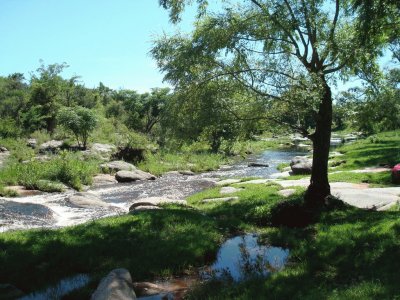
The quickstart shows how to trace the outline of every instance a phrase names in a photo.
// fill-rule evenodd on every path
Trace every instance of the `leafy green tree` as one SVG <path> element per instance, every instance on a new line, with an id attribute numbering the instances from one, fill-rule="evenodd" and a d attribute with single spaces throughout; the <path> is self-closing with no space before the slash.
<path id="1" fill-rule="evenodd" d="M 74 134 L 79 146 L 81 146 L 86 149 L 87 145 L 87 142 L 91 132 L 94 130 L 97 124 L 97 118 L 94 112 L 87 108 L 76 106 L 78 107 L 65 107 L 61 108 L 59 112 L 57 117 L 59 124 L 63 126 L 73 134 Z"/>
<path id="2" fill-rule="evenodd" d="M 28 87 L 24 80 L 25 80 L 23 74 L 19 73 L 15 73 L 5 77 L 0 77 L 0 119 L 6 119 L 8 118 L 13 120 L 14 127 L 19 129 L 21 127 L 22 119 L 22 109 L 26 106 L 28 99 Z M 6 124 L 11 124 L 8 120 Z M 16 129 L 15 133 L 18 131 Z"/>
<path id="3" fill-rule="evenodd" d="M 27 113 L 28 115 L 32 114 L 31 110 L 40 111 L 40 118 L 44 121 L 46 130 L 51 133 L 53 132 L 56 126 L 56 118 L 59 107 L 63 104 L 63 89 L 64 83 L 62 78 L 60 75 L 63 70 L 68 65 L 64 64 L 53 64 L 46 66 L 42 63 L 41 67 L 38 68 L 36 74 L 32 75 L 30 86 L 30 104 L 27 108 Z M 34 128 L 38 130 L 42 128 Z"/>
<path id="4" fill-rule="evenodd" d="M 263 98 L 266 107 L 272 107 L 274 112 L 279 111 L 283 103 L 294 110 L 300 108 L 313 118 L 314 128 L 308 128 L 289 119 L 286 125 L 308 137 L 313 142 L 313 166 L 310 184 L 306 194 L 307 203 L 313 206 L 322 205 L 326 196 L 330 195 L 330 186 L 328 180 L 328 164 L 332 119 L 332 99 L 331 84 L 340 76 L 344 77 L 352 74 L 366 65 L 375 66 L 375 60 L 383 46 L 388 42 L 386 35 L 376 31 L 371 32 L 372 36 L 365 43 L 360 37 L 359 31 L 363 28 L 358 24 L 359 10 L 354 10 L 350 1 L 307 0 L 262 0 L 224 1 L 222 11 L 217 14 L 207 10 L 207 0 L 198 0 L 199 18 L 191 35 L 164 36 L 155 43 L 152 53 L 165 75 L 165 79 L 171 83 L 178 89 L 193 85 L 200 85 L 211 80 L 220 79 L 234 81 Z M 193 1 L 175 0 L 160 0 L 160 5 L 169 10 L 171 21 L 177 22 L 186 5 Z M 276 119 L 273 115 L 268 118 Z"/>

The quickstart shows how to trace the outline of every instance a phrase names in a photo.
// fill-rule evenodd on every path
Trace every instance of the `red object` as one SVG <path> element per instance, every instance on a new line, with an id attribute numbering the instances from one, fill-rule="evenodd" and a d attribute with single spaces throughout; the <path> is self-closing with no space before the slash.
<path id="1" fill-rule="evenodd" d="M 400 184 L 400 164 L 398 164 L 394 166 L 392 170 L 392 182 L 395 184 Z"/>

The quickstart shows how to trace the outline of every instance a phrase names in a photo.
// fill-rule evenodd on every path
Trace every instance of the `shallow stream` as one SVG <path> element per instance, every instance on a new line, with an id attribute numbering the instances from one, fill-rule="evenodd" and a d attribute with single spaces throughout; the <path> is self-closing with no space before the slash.
<path id="1" fill-rule="evenodd" d="M 216 171 L 202 173 L 190 176 L 173 173 L 166 174 L 153 181 L 141 181 L 125 184 L 115 184 L 102 186 L 89 189 L 89 191 L 111 205 L 107 208 L 92 207 L 88 208 L 78 208 L 70 205 L 66 199 L 75 192 L 71 190 L 63 193 L 47 193 L 22 197 L 10 198 L 0 197 L 0 232 L 19 229 L 38 228 L 55 228 L 78 224 L 103 217 L 127 213 L 131 205 L 140 199 L 151 197 L 159 197 L 177 200 L 184 199 L 192 194 L 213 186 L 221 179 L 243 177 L 257 177 L 268 178 L 279 172 L 276 167 L 281 163 L 289 162 L 292 157 L 305 154 L 304 152 L 268 150 L 257 156 L 250 157 L 232 166 L 225 166 Z M 268 164 L 270 167 L 247 167 L 250 162 Z"/>

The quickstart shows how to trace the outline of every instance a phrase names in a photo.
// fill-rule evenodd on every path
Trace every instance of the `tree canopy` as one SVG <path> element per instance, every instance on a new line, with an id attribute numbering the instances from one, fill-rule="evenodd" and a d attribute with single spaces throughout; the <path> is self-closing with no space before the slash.
<path id="1" fill-rule="evenodd" d="M 260 110 L 259 117 L 268 118 L 287 125 L 312 140 L 314 148 L 312 177 L 306 198 L 314 199 L 311 203 L 321 203 L 330 192 L 327 173 L 332 117 L 332 98 L 331 87 L 336 81 L 366 70 L 377 70 L 376 58 L 381 54 L 382 48 L 390 42 L 390 36 L 387 31 L 370 31 L 368 41 L 360 38 L 363 28 L 361 24 L 361 10 L 356 9 L 351 1 L 307 0 L 268 0 L 224 1 L 220 12 L 211 12 L 207 10 L 207 0 L 198 0 L 199 17 L 191 35 L 164 36 L 156 41 L 152 53 L 165 75 L 165 79 L 174 85 L 177 89 L 200 88 L 207 82 L 218 80 L 234 81 L 263 101 L 265 110 Z M 191 1 L 175 0 L 160 0 L 160 5 L 169 10 L 171 21 L 178 22 L 182 12 Z M 292 121 L 298 114 L 297 122 Z"/>

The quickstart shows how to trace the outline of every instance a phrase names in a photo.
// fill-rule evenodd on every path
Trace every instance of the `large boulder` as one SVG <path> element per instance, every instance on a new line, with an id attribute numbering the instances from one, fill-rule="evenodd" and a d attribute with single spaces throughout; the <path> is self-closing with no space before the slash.
<path id="1" fill-rule="evenodd" d="M 100 166 L 103 171 L 108 172 L 129 171 L 137 170 L 136 169 L 136 167 L 132 164 L 128 163 L 124 161 L 110 161 L 112 162 L 105 163 Z"/>
<path id="2" fill-rule="evenodd" d="M 156 177 L 153 175 L 149 173 L 139 170 L 135 170 L 131 171 L 118 171 L 115 176 L 116 180 L 119 182 L 130 182 L 140 180 L 154 180 Z"/>
<path id="3" fill-rule="evenodd" d="M 400 164 L 398 164 L 394 166 L 391 172 L 392 182 L 392 183 L 396 184 L 400 184 Z"/>
<path id="4" fill-rule="evenodd" d="M 291 160 L 290 165 L 292 172 L 293 175 L 304 174 L 311 174 L 312 168 L 312 160 L 306 157 L 302 156 L 296 156 Z"/>
<path id="5" fill-rule="evenodd" d="M 117 183 L 117 180 L 114 178 L 116 177 L 109 174 L 99 174 L 94 177 L 93 178 L 93 185 L 96 186 L 108 185 Z"/>
<path id="6" fill-rule="evenodd" d="M 60 150 L 64 142 L 63 141 L 55 140 L 51 140 L 40 145 L 39 150 L 39 152 L 44 153 L 48 152 L 55 153 Z"/>
<path id="7" fill-rule="evenodd" d="M 90 150 L 85 151 L 85 154 L 88 156 L 98 156 L 102 159 L 107 160 L 109 160 L 112 155 L 116 150 L 116 146 L 109 144 L 94 143 L 91 147 Z"/>
<path id="8" fill-rule="evenodd" d="M 128 270 L 120 268 L 121 269 L 115 269 L 102 279 L 100 283 L 95 292 L 91 295 L 91 300 L 133 300 L 137 299 L 135 293 L 133 289 L 133 284 L 131 276 Z"/>
<path id="9" fill-rule="evenodd" d="M 109 207 L 109 204 L 108 204 L 100 199 L 100 198 L 93 194 L 88 192 L 79 192 L 74 194 L 67 198 L 67 201 L 74 206 L 81 208 L 105 207 Z"/>

